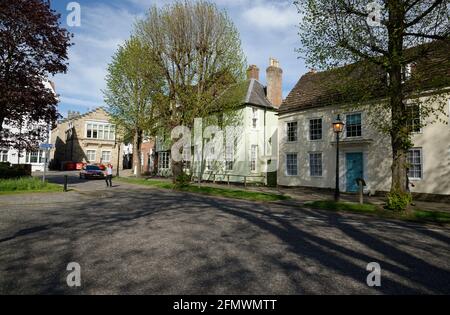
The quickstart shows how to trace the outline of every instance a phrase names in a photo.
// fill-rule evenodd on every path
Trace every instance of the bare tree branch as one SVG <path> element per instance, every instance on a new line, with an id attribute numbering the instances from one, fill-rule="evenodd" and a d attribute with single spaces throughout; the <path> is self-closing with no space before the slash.
<path id="1" fill-rule="evenodd" d="M 408 28 L 418 23 L 419 22 L 430 13 L 438 6 L 443 3 L 441 2 L 444 0 L 436 0 L 432 5 L 421 14 L 414 19 L 410 22 L 405 25 L 405 28 Z"/>

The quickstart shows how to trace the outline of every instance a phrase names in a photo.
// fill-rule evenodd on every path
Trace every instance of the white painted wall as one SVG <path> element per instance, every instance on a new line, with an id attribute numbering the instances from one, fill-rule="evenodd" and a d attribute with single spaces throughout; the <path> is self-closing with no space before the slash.
<path id="1" fill-rule="evenodd" d="M 335 107 L 326 107 L 324 108 L 314 108 L 290 114 L 281 115 L 278 122 L 279 134 L 279 155 L 280 165 L 278 175 L 278 184 L 285 186 L 300 186 L 330 188 L 335 188 L 335 160 L 336 156 L 335 137 L 331 125 L 339 112 L 344 120 L 346 111 Z M 421 133 L 414 134 L 412 138 L 415 147 L 422 148 L 423 162 L 423 177 L 419 180 L 411 180 L 415 185 L 410 191 L 419 193 L 450 194 L 450 127 L 449 123 L 450 117 L 450 100 L 445 113 L 440 115 L 441 121 L 437 121 L 424 127 Z M 362 137 L 350 143 L 345 137 L 345 131 L 340 147 L 340 187 L 341 191 L 346 191 L 346 163 L 345 154 L 349 152 L 363 152 L 364 177 L 369 189 L 373 191 L 389 191 L 391 180 L 391 145 L 389 137 L 379 132 L 369 125 L 366 111 L 362 111 Z M 311 177 L 309 173 L 309 152 L 322 152 L 323 166 L 323 177 Z M 323 140 L 309 141 L 309 122 L 310 118 L 323 118 Z M 298 153 L 298 176 L 287 176 L 285 155 L 290 152 Z M 298 121 L 298 141 L 291 143 L 286 142 L 286 124 L 290 121 Z M 428 121 L 435 120 L 429 117 Z"/>

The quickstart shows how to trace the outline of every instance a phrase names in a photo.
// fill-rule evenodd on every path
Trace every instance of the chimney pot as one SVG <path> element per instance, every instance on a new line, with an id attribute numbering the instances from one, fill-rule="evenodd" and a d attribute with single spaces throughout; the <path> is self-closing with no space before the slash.
<path id="1" fill-rule="evenodd" d="M 259 68 L 255 65 L 250 65 L 247 71 L 247 80 L 254 79 L 258 81 L 259 81 Z"/>

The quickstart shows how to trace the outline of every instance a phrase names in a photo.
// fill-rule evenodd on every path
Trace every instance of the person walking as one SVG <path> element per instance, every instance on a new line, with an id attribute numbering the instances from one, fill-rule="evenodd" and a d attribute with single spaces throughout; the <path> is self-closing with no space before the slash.
<path id="1" fill-rule="evenodd" d="M 106 179 L 105 177 L 107 187 L 112 187 L 112 176 L 113 172 L 112 165 L 110 164 L 108 164 L 106 168 Z"/>

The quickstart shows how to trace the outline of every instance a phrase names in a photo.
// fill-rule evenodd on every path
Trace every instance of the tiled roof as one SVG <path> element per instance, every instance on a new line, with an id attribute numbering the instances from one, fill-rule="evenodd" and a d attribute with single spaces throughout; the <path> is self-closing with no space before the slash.
<path id="1" fill-rule="evenodd" d="M 376 100 L 387 96 L 387 78 L 385 72 L 379 67 L 364 61 L 350 65 L 322 72 L 310 72 L 303 75 L 284 101 L 279 110 L 281 114 L 312 108 L 356 102 Z M 434 42 L 426 46 L 417 47 L 410 50 L 428 47 L 430 53 L 418 61 L 413 68 L 412 78 L 405 83 L 404 93 L 420 90 L 427 90 L 444 86 L 450 86 L 450 60 L 449 56 L 450 46 L 449 42 Z"/>

